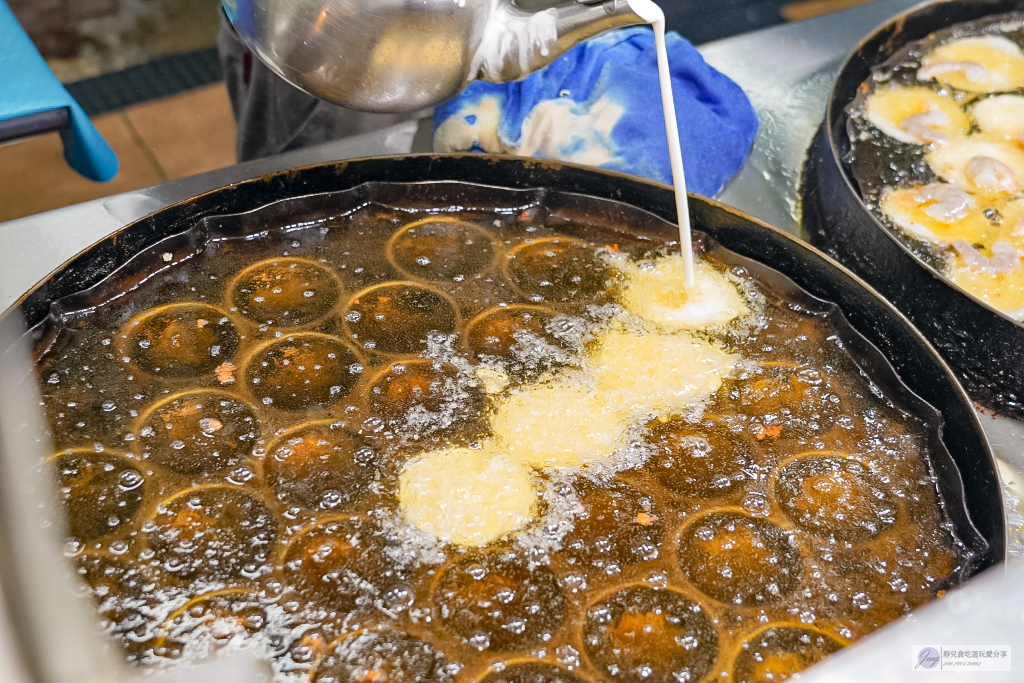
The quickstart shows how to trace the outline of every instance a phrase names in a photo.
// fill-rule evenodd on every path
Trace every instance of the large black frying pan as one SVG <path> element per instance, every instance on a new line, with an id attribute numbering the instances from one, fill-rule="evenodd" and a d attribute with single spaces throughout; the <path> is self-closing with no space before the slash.
<path id="1" fill-rule="evenodd" d="M 53 330 L 60 308 L 53 303 L 95 285 L 138 254 L 162 240 L 184 244 L 219 225 L 218 215 L 245 213 L 241 223 L 314 220 L 386 195 L 389 205 L 429 206 L 555 206 L 563 216 L 664 238 L 674 235 L 675 201 L 670 187 L 627 176 L 566 165 L 495 156 L 420 156 L 367 159 L 318 165 L 266 176 L 209 192 L 159 211 L 132 224 L 85 250 L 28 293 L 18 304 L 39 342 Z M 768 280 L 783 275 L 815 297 L 837 305 L 851 327 L 847 347 L 873 368 L 872 377 L 893 377 L 891 390 L 907 393 L 892 374 L 892 368 L 907 387 L 941 414 L 942 427 L 934 432 L 930 464 L 955 531 L 976 553 L 958 577 L 963 579 L 1004 559 L 1005 545 L 1002 499 L 992 454 L 969 399 L 943 360 L 897 310 L 850 272 L 807 245 L 782 232 L 710 200 L 693 195 L 691 206 L 694 227 L 741 257 Z"/>
<path id="2" fill-rule="evenodd" d="M 844 64 L 829 96 L 825 120 L 810 148 L 803 179 L 803 221 L 813 243 L 852 269 L 904 312 L 950 362 L 974 399 L 1011 417 L 1024 418 L 1024 325 L 993 309 L 950 282 L 917 255 L 865 208 L 849 163 L 850 143 L 847 132 L 847 109 L 874 66 L 882 64 L 905 45 L 951 25 L 992 15 L 1024 10 L 1024 0 L 938 0 L 901 13 L 866 37 Z"/>

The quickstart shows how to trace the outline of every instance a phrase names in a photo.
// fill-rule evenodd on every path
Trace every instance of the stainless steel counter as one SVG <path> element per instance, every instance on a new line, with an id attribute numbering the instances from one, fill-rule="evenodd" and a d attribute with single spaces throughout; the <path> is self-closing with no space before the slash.
<path id="1" fill-rule="evenodd" d="M 870 4 L 804 22 L 784 25 L 703 45 L 699 49 L 707 62 L 739 84 L 749 97 L 758 113 L 761 125 L 751 153 L 742 169 L 724 188 L 717 199 L 797 235 L 801 235 L 798 185 L 807 149 L 824 116 L 827 96 L 843 62 L 861 38 L 890 17 L 916 4 L 918 0 L 877 0 Z"/>

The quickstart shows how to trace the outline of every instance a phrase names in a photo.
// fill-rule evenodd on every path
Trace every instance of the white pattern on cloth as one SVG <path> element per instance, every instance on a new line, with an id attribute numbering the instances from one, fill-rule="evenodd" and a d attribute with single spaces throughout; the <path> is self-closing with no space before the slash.
<path id="1" fill-rule="evenodd" d="M 519 141 L 504 140 L 498 131 L 502 105 L 497 97 L 485 96 L 478 103 L 464 106 L 457 115 L 451 117 L 438 127 L 434 139 L 435 151 L 447 153 L 465 151 L 477 148 L 490 153 L 501 153 L 597 166 L 615 161 L 618 154 L 610 133 L 626 110 L 605 96 L 590 105 L 565 98 L 541 101 L 529 114 L 523 122 Z"/>

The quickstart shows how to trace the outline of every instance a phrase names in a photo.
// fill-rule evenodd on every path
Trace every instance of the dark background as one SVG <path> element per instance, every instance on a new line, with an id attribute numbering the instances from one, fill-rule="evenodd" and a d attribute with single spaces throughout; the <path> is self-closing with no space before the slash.
<path id="1" fill-rule="evenodd" d="M 667 25 L 670 30 L 676 30 L 696 44 L 713 40 L 782 23 L 783 19 L 779 9 L 789 1 L 787 0 L 664 0 L 660 3 L 666 15 Z"/>

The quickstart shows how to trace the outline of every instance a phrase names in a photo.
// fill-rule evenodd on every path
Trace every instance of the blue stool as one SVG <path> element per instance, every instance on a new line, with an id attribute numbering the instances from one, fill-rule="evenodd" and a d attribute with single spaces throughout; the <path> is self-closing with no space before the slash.
<path id="1" fill-rule="evenodd" d="M 50 70 L 4 0 L 0 0 L 0 143 L 45 132 L 59 131 L 64 145 L 64 156 L 69 165 L 86 178 L 97 181 L 108 181 L 118 173 L 118 160 L 114 152 L 93 125 L 86 114 Z"/>

